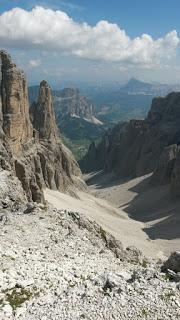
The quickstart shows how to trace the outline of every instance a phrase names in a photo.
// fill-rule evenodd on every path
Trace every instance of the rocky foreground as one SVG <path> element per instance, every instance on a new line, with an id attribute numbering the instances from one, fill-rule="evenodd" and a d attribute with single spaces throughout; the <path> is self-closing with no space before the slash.
<path id="1" fill-rule="evenodd" d="M 16 204 L 12 212 L 8 208 L 1 210 L 0 237 L 0 319 L 53 320 L 67 319 L 71 320 L 82 319 L 153 319 L 172 319 L 176 320 L 180 318 L 180 277 L 171 271 L 170 273 L 161 272 L 161 263 L 149 262 L 134 247 L 123 250 L 121 243 L 117 241 L 96 224 L 76 212 L 60 211 L 52 207 L 32 204 L 18 206 L 15 199 L 8 199 L 7 204 L 11 201 L 11 208 L 13 208 L 12 203 Z"/>

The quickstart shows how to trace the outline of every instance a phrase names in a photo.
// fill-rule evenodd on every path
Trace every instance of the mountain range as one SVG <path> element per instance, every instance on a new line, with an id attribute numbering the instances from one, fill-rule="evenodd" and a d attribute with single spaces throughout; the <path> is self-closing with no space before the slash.
<path id="1" fill-rule="evenodd" d="M 180 89 L 180 85 L 175 84 L 175 85 L 162 84 L 156 83 L 150 83 L 141 81 L 135 78 L 131 78 L 124 86 L 121 86 L 120 90 L 122 93 L 126 93 L 130 95 L 140 95 L 140 94 L 156 96 L 164 96 L 173 91 L 179 91 Z"/>
<path id="2" fill-rule="evenodd" d="M 72 150 L 78 161 L 84 156 L 88 149 L 89 145 L 92 141 L 99 141 L 106 129 L 111 128 L 116 122 L 132 119 L 141 119 L 145 118 L 152 101 L 153 97 L 161 95 L 162 96 L 174 90 L 175 91 L 179 89 L 178 85 L 172 85 L 148 83 L 132 78 L 124 85 L 117 82 L 109 84 L 105 84 L 94 86 L 82 86 L 83 95 L 78 88 L 71 87 L 52 91 L 53 97 L 53 101 L 57 123 L 62 135 L 63 142 Z M 29 89 L 29 98 L 30 104 L 37 100 L 39 86 L 31 86 Z"/>
<path id="3" fill-rule="evenodd" d="M 149 83 L 133 78 L 126 83 L 122 85 L 121 83 L 115 82 L 107 85 L 101 84 L 87 88 L 83 92 L 87 94 L 96 107 L 98 118 L 103 122 L 108 122 L 116 123 L 119 121 L 129 120 L 133 118 L 140 119 L 145 118 L 150 107 L 153 98 L 159 96 L 164 96 L 173 91 L 180 91 L 180 85 L 175 84 L 171 85 L 155 83 Z"/>

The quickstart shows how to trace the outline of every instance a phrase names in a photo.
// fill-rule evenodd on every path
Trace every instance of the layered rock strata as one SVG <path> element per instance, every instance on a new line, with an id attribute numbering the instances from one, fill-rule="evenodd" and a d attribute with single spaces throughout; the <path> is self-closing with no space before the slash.
<path id="1" fill-rule="evenodd" d="M 95 117 L 95 111 L 94 107 L 90 101 L 84 96 L 81 95 L 78 89 L 74 88 L 66 88 L 61 91 L 55 93 L 54 102 L 56 110 L 60 113 L 61 117 L 67 115 L 74 116 L 82 118 L 91 119 L 94 115 Z"/>

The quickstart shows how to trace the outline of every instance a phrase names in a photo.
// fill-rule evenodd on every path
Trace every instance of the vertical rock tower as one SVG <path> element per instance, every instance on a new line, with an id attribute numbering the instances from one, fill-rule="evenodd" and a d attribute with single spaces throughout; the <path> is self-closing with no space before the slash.
<path id="1" fill-rule="evenodd" d="M 31 119 L 34 127 L 39 133 L 39 139 L 42 140 L 47 140 L 52 141 L 55 143 L 57 143 L 59 139 L 59 135 L 57 126 L 56 124 L 54 111 L 52 98 L 51 89 L 49 85 L 46 81 L 43 80 L 40 84 L 38 102 L 33 104 L 31 110 Z"/>
<path id="2" fill-rule="evenodd" d="M 12 61 L 10 56 L 4 51 L 0 51 L 0 168 L 12 170 L 21 182 L 27 196 L 28 200 L 40 202 L 44 201 L 43 192 L 43 188 L 47 187 L 65 192 L 71 192 L 74 187 L 82 188 L 84 185 L 80 178 L 81 174 L 79 167 L 71 153 L 61 142 L 56 124 L 52 100 L 51 88 L 46 81 L 41 81 L 38 101 L 29 110 L 28 93 L 26 80 L 22 71 L 18 69 Z"/>
<path id="3" fill-rule="evenodd" d="M 20 71 L 12 61 L 10 56 L 4 51 L 0 51 L 0 63 L 1 73 L 0 80 L 1 78 L 0 89 L 0 104 L 1 108 L 0 115 L 0 120 L 2 127 L 4 133 L 7 141 L 14 155 L 19 155 L 22 151 L 23 147 L 32 139 L 33 130 L 29 115 L 29 109 L 28 96 L 27 85 L 26 80 L 22 71 Z"/>

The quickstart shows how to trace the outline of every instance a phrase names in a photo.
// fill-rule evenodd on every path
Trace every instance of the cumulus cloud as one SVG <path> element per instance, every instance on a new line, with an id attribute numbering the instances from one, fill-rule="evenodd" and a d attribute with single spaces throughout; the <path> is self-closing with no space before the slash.
<path id="1" fill-rule="evenodd" d="M 58 10 L 56 11 L 38 6 L 30 11 L 27 11 L 20 8 L 15 8 L 0 15 L 0 42 L 1 46 L 23 49 L 36 49 L 44 51 L 50 51 L 95 60 L 100 60 L 133 64 L 138 65 L 152 65 L 171 58 L 176 54 L 176 50 L 179 43 L 179 38 L 175 29 L 163 37 L 158 39 L 153 39 L 150 35 L 144 34 L 136 38 L 132 39 L 126 34 L 125 30 L 121 29 L 118 25 L 107 21 L 99 21 L 95 26 L 91 26 L 86 23 L 78 23 L 68 16 L 65 12 Z"/>
<path id="2" fill-rule="evenodd" d="M 41 65 L 41 60 L 39 59 L 33 59 L 29 61 L 29 66 L 33 68 L 35 68 Z"/>

